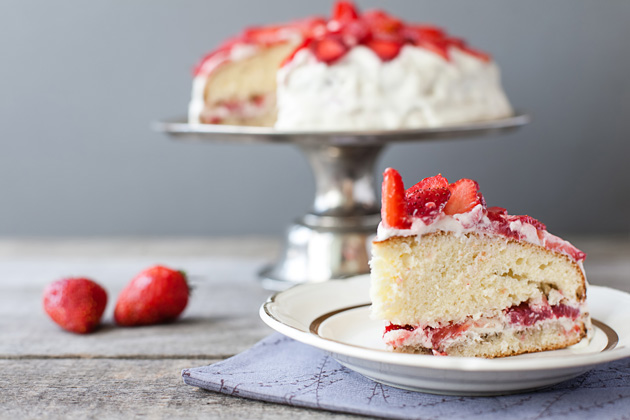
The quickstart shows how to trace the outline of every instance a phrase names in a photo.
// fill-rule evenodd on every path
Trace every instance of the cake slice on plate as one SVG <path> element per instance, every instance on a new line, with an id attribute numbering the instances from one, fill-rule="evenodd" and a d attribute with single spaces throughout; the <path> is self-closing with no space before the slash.
<path id="1" fill-rule="evenodd" d="M 497 207 L 488 208 L 476 182 L 466 178 L 450 184 L 442 175 L 427 178 L 405 191 L 400 174 L 390 167 L 384 172 L 382 218 L 372 250 L 371 281 L 372 316 L 387 321 L 383 337 L 387 345 L 395 351 L 443 355 L 493 358 L 563 348 L 577 343 L 585 337 L 590 327 L 590 319 L 586 303 L 586 278 L 582 263 L 586 255 L 566 241 L 548 232 L 544 224 L 529 216 L 509 215 L 505 209 Z"/>
<path id="2" fill-rule="evenodd" d="M 196 68 L 189 111 L 189 123 L 199 123 L 268 126 L 289 130 L 303 130 L 392 129 L 434 127 L 467 122 L 504 118 L 513 113 L 501 86 L 498 67 L 488 54 L 469 46 L 463 39 L 450 36 L 446 31 L 432 25 L 408 23 L 381 10 L 373 10 L 362 13 L 349 1 L 340 1 L 335 4 L 330 19 L 314 17 L 279 25 L 248 28 L 203 58 Z"/>

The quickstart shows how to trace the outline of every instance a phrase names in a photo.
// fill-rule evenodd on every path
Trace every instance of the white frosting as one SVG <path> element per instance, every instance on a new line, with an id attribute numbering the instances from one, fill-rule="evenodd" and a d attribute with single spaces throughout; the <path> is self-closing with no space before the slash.
<path id="1" fill-rule="evenodd" d="M 498 67 L 492 62 L 487 62 L 454 47 L 450 49 L 450 62 L 426 49 L 405 45 L 398 56 L 390 61 L 384 62 L 371 50 L 363 46 L 357 46 L 333 65 L 322 63 L 307 49 L 300 50 L 292 61 L 278 71 L 278 118 L 275 128 L 284 129 L 340 130 L 361 129 L 390 129 L 430 127 L 499 118 L 511 115 L 512 110 L 501 87 Z"/>
<path id="2" fill-rule="evenodd" d="M 200 70 L 193 80 L 191 100 L 188 111 L 189 123 L 194 124 L 200 123 L 200 117 L 205 105 L 205 89 L 207 80 L 209 75 L 222 64 L 228 61 L 238 61 L 253 56 L 259 50 L 258 46 L 251 44 L 237 44 L 228 50 L 218 52 L 209 59 L 204 61 Z"/>
<path id="3" fill-rule="evenodd" d="M 409 229 L 398 229 L 384 226 L 382 222 L 378 225 L 375 241 L 379 242 L 395 236 L 417 236 L 420 241 L 422 235 L 433 233 L 440 231 L 451 232 L 458 236 L 473 232 L 483 234 L 494 234 L 491 227 L 492 223 L 484 211 L 482 205 L 478 204 L 473 209 L 466 213 L 452 215 L 440 214 L 431 224 L 425 224 L 421 218 L 414 218 L 412 225 Z M 542 231 L 540 236 L 536 227 L 518 220 L 510 223 L 509 228 L 520 235 L 520 240 L 540 246 L 547 247 L 552 244 L 562 244 L 573 246 L 566 241 L 546 231 Z M 552 247 L 555 251 L 563 253 L 574 260 L 573 256 L 559 247 Z M 576 261 L 583 272 L 584 272 L 582 261 Z"/>
<path id="4" fill-rule="evenodd" d="M 414 218 L 412 226 L 408 229 L 400 229 L 385 227 L 382 222 L 378 225 L 376 241 L 382 241 L 395 236 L 411 236 L 415 235 L 419 236 L 440 231 L 452 232 L 459 236 L 467 233 L 479 231 L 483 227 L 490 228 L 491 222 L 488 217 L 484 213 L 483 206 L 479 203 L 470 211 L 466 213 L 452 215 L 447 215 L 442 213 L 431 224 L 425 224 L 421 218 Z"/>

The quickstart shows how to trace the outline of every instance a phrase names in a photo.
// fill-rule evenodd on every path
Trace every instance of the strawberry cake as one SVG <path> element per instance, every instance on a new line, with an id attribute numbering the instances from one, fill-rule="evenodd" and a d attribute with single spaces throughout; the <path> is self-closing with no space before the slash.
<path id="1" fill-rule="evenodd" d="M 372 250 L 371 281 L 372 317 L 386 321 L 383 338 L 387 345 L 395 351 L 441 355 L 494 358 L 562 348 L 578 343 L 585 337 L 590 329 L 590 319 L 586 303 L 586 279 L 582 264 L 586 255 L 566 241 L 548 232 L 544 224 L 529 216 L 509 215 L 505 208 L 487 207 L 476 181 L 465 178 L 451 184 L 441 175 L 425 179 L 405 191 L 399 172 L 389 168 L 384 172 L 382 218 Z"/>
<path id="2" fill-rule="evenodd" d="M 267 126 L 290 130 L 334 130 L 422 128 L 502 118 L 512 115 L 512 109 L 501 86 L 498 67 L 487 53 L 468 46 L 464 40 L 452 37 L 440 28 L 429 25 L 407 23 L 381 10 L 359 12 L 350 1 L 336 2 L 330 19 L 314 17 L 281 25 L 250 28 L 206 56 L 196 67 L 189 113 L 189 123 L 198 123 Z"/>

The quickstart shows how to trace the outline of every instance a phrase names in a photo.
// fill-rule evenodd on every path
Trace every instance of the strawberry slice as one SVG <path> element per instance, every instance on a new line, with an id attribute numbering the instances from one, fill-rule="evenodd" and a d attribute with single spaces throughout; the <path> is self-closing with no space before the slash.
<path id="1" fill-rule="evenodd" d="M 381 35 L 391 35 L 398 34 L 403 29 L 404 25 L 402 21 L 392 16 L 381 10 L 370 10 L 363 13 L 362 18 L 370 27 L 375 34 Z"/>
<path id="2" fill-rule="evenodd" d="M 243 41 L 259 45 L 272 45 L 287 39 L 287 32 L 282 30 L 287 27 L 283 25 L 273 25 L 275 26 L 255 27 L 251 27 L 246 29 L 243 34 Z"/>
<path id="3" fill-rule="evenodd" d="M 421 218 L 425 224 L 428 224 L 435 220 L 442 211 L 448 201 L 451 194 L 448 188 L 440 188 L 412 189 L 413 187 L 406 191 L 407 210 L 411 216 Z"/>
<path id="4" fill-rule="evenodd" d="M 361 20 L 356 20 L 344 24 L 338 31 L 346 45 L 353 46 L 364 42 L 371 37 L 371 32 L 369 27 L 366 23 Z"/>
<path id="5" fill-rule="evenodd" d="M 304 38 L 322 35 L 326 30 L 326 20 L 321 17 L 312 17 L 298 20 L 291 22 L 290 26 L 295 29 L 299 30 L 302 34 Z"/>
<path id="6" fill-rule="evenodd" d="M 494 216 L 495 214 L 502 215 L 508 215 L 508 213 L 506 209 L 501 207 L 495 206 L 494 206 L 487 209 L 488 214 L 491 214 L 491 212 Z"/>
<path id="7" fill-rule="evenodd" d="M 326 38 L 315 40 L 310 44 L 310 47 L 316 57 L 321 61 L 328 64 L 332 63 L 344 56 L 348 50 L 348 48 L 338 36 L 328 35 Z"/>
<path id="8" fill-rule="evenodd" d="M 342 24 L 358 19 L 359 14 L 353 2 L 347 1 L 339 1 L 334 4 L 332 14 L 332 19 Z"/>
<path id="9" fill-rule="evenodd" d="M 373 51 L 379 56 L 382 61 L 388 61 L 398 56 L 403 45 L 403 43 L 399 41 L 395 40 L 373 39 L 366 42 L 365 45 Z"/>
<path id="10" fill-rule="evenodd" d="M 448 180 L 440 174 L 435 176 L 426 178 L 409 188 L 406 192 L 406 197 L 408 205 L 408 211 L 411 216 L 420 218 L 427 224 L 432 222 L 442 211 L 450 196 L 449 185 Z"/>
<path id="11" fill-rule="evenodd" d="M 383 174 L 382 195 L 382 206 L 381 213 L 384 226 L 399 229 L 407 229 L 412 225 L 407 213 L 407 204 L 405 198 L 405 190 L 401 175 L 394 168 L 387 168 Z"/>
<path id="12" fill-rule="evenodd" d="M 422 40 L 432 40 L 436 39 L 441 40 L 446 38 L 446 33 L 440 28 L 435 26 L 425 25 L 407 25 L 402 29 L 402 33 L 405 38 L 414 43 L 418 42 Z"/>
<path id="13" fill-rule="evenodd" d="M 478 193 L 479 187 L 476 181 L 469 179 L 462 179 L 448 186 L 451 193 L 450 199 L 449 199 L 444 208 L 444 214 L 451 215 L 469 212 L 477 205 L 482 203 L 482 200 Z"/>
<path id="14" fill-rule="evenodd" d="M 418 189 L 437 188 L 447 188 L 448 190 L 449 185 L 448 180 L 440 174 L 432 177 L 425 178 L 407 190 L 408 194 L 411 191 Z"/>

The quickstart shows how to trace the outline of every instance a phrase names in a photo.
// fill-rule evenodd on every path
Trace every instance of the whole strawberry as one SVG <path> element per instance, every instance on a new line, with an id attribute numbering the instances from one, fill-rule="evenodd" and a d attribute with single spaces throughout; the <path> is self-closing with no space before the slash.
<path id="1" fill-rule="evenodd" d="M 99 285 L 88 278 L 66 278 L 52 283 L 45 288 L 43 295 L 43 305 L 46 312 L 56 323 L 64 329 L 73 333 L 84 334 L 93 331 L 99 324 L 107 303 L 107 292 Z"/>
<path id="2" fill-rule="evenodd" d="M 144 270 L 134 277 L 119 295 L 114 314 L 116 323 L 123 326 L 132 326 L 158 324 L 175 320 L 183 311 L 188 303 L 189 289 L 184 273 L 159 265 Z"/>

